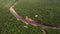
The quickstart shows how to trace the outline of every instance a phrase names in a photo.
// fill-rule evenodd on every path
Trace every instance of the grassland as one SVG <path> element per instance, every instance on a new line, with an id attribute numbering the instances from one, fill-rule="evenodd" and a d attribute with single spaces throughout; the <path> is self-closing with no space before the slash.
<path id="1" fill-rule="evenodd" d="M 58 26 L 60 26 L 60 3 L 59 5 L 60 1 L 58 0 L 19 0 L 16 6 L 14 7 L 17 12 L 17 13 L 25 18 L 25 16 L 28 16 L 33 19 L 37 21 L 47 23 L 45 24 L 50 24 Z M 28 26 L 29 28 L 22 27 L 25 25 L 23 22 L 19 21 L 17 21 L 15 17 L 9 12 L 8 7 L 16 0 L 5 0 L 7 1 L 3 0 L 0 0 L 0 34 L 42 34 L 44 33 L 40 30 L 43 28 L 39 27 L 35 27 L 31 25 Z M 60 34 L 60 30 L 46 29 L 48 34 Z M 35 15 L 38 15 L 38 17 L 35 17 Z"/>

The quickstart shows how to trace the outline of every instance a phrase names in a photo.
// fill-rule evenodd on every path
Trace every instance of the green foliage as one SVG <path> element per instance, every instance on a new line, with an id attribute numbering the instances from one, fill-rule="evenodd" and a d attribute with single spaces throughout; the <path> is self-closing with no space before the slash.
<path id="1" fill-rule="evenodd" d="M 50 24 L 58 26 L 60 26 L 60 3 L 59 5 L 60 1 L 58 0 L 19 0 L 16 6 L 14 7 L 17 13 L 25 18 L 25 16 L 28 16 L 33 19 L 37 21 L 47 23 L 45 24 Z M 9 12 L 8 7 L 16 0 L 0 0 L 0 34 L 42 34 L 44 33 L 40 30 L 43 28 L 39 27 L 35 27 L 31 25 L 28 25 L 28 28 L 25 28 L 24 25 L 26 25 L 22 22 L 21 21 L 17 21 L 17 19 Z M 60 34 L 60 30 L 46 29 L 48 33 L 49 34 Z M 38 17 L 35 17 L 35 15 L 38 15 Z"/>

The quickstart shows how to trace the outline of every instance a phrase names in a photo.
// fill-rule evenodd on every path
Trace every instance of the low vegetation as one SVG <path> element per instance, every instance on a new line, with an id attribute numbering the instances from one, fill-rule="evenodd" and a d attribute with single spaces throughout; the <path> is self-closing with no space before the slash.
<path id="1" fill-rule="evenodd" d="M 16 6 L 14 7 L 17 13 L 25 18 L 26 16 L 30 16 L 28 17 L 31 18 L 37 21 L 46 23 L 47 24 L 51 24 L 56 26 L 60 26 L 60 3 L 59 5 L 60 1 L 60 0 L 19 0 Z M 39 27 L 35 27 L 31 25 L 28 25 L 28 28 L 25 28 L 24 25 L 26 25 L 22 22 L 21 21 L 17 21 L 17 19 L 9 12 L 8 7 L 16 0 L 0 0 L 0 34 L 42 34 L 44 33 L 40 30 L 43 28 Z M 48 34 L 60 34 L 60 30 L 46 29 Z M 35 17 L 35 15 L 38 15 L 38 17 Z"/>

